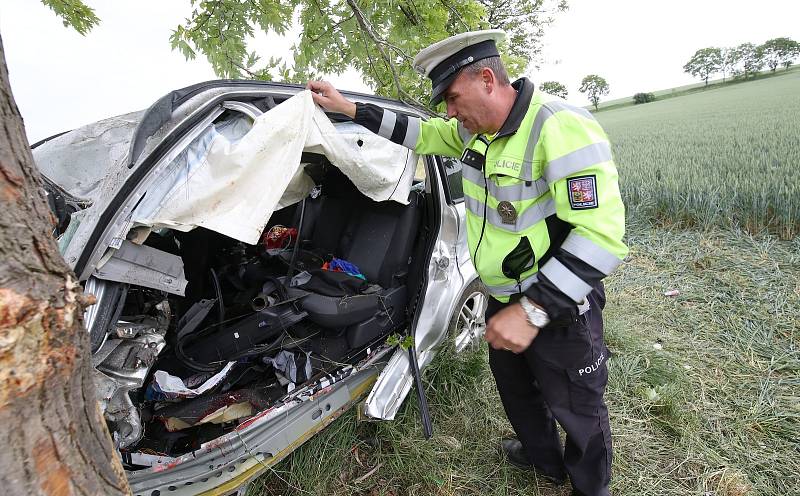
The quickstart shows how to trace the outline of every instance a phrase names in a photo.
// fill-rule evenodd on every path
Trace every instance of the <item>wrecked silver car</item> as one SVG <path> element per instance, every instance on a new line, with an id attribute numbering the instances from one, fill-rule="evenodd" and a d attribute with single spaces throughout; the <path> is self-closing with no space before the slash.
<path id="1" fill-rule="evenodd" d="M 482 336 L 486 297 L 467 254 L 460 162 L 452 159 L 421 157 L 334 114 L 326 115 L 300 86 L 244 81 L 211 81 L 172 92 L 144 111 L 108 119 L 35 143 L 33 155 L 44 177 L 61 252 L 97 303 L 87 309 L 84 322 L 90 335 L 98 399 L 134 494 L 227 494 L 246 484 L 357 403 L 370 418 L 392 420 L 420 374 L 447 337 L 459 351 Z M 407 115 L 423 116 L 400 102 L 351 93 L 350 99 L 378 104 Z M 410 335 L 410 351 L 395 345 Z"/>

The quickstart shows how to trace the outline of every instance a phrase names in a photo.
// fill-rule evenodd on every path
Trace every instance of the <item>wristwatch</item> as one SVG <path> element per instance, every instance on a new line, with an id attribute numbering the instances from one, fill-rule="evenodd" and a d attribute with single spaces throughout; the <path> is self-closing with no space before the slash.
<path id="1" fill-rule="evenodd" d="M 543 310 L 533 305 L 533 304 L 528 298 L 523 296 L 519 302 L 526 314 L 528 323 L 534 327 L 541 328 L 547 325 L 550 321 L 548 314 Z"/>

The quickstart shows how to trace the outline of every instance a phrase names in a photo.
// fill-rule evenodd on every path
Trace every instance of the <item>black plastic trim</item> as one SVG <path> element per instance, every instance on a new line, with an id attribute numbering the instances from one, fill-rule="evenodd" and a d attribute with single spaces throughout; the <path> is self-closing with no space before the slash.
<path id="1" fill-rule="evenodd" d="M 429 282 L 428 277 L 428 269 L 435 245 L 435 242 L 438 237 L 441 227 L 441 208 L 439 195 L 433 193 L 433 185 L 431 185 L 431 194 L 426 196 L 425 200 L 431 201 L 429 217 L 424 219 L 426 223 L 432 220 L 431 230 L 424 256 L 426 263 L 422 265 L 422 274 L 420 280 L 420 288 L 417 294 L 409 294 L 408 299 L 408 305 L 414 305 L 414 312 L 411 320 L 410 329 L 410 335 L 414 336 L 421 312 L 419 302 L 426 295 Z M 431 172 L 438 167 L 441 167 L 439 157 L 427 156 L 425 162 L 427 177 L 431 178 Z M 444 185 L 445 194 L 447 194 L 447 187 Z M 409 288 L 415 290 L 415 288 Z"/>
<path id="2" fill-rule="evenodd" d="M 30 146 L 31 151 L 32 150 L 45 143 L 51 140 L 61 136 L 68 133 L 72 131 L 73 130 L 68 130 L 61 132 L 40 140 Z"/>

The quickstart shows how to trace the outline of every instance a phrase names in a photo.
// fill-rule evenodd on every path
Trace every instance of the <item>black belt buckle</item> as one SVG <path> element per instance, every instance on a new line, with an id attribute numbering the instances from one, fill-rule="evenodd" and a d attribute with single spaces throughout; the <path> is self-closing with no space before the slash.
<path id="1" fill-rule="evenodd" d="M 474 150 L 468 148 L 464 150 L 460 160 L 463 164 L 471 167 L 480 171 L 482 171 L 484 167 L 486 159 L 485 156 Z"/>

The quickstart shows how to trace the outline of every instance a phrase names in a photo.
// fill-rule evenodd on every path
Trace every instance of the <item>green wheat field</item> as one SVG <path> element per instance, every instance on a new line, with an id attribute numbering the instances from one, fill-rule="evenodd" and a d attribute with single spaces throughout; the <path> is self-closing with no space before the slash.
<path id="1" fill-rule="evenodd" d="M 601 112 L 596 115 L 612 141 L 615 159 L 620 171 L 621 187 L 628 207 L 636 210 L 631 214 L 682 225 L 737 225 L 753 233 L 765 229 L 786 239 L 800 233 L 800 71 L 796 70 L 775 77 L 730 85 L 708 91 L 636 106 Z"/>

